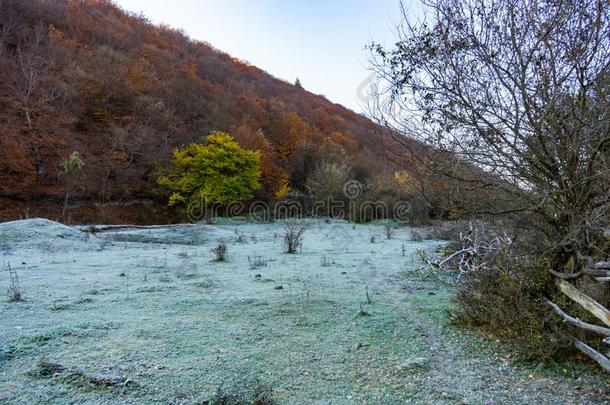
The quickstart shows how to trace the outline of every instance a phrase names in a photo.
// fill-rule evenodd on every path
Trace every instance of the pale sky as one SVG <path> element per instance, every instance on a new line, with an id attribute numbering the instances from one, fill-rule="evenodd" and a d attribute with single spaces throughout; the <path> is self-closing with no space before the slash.
<path id="1" fill-rule="evenodd" d="M 373 40 L 388 45 L 392 44 L 394 28 L 399 21 L 399 0 L 185 0 L 114 0 L 117 4 L 126 10 L 143 14 L 154 23 L 165 23 L 173 27 L 182 29 L 192 38 L 209 42 L 213 46 L 235 57 L 246 61 L 279 78 L 293 83 L 298 76 L 305 89 L 317 94 L 324 94 L 329 100 L 343 105 L 357 112 L 363 112 L 358 95 L 358 88 L 368 77 L 368 52 L 363 48 Z"/>

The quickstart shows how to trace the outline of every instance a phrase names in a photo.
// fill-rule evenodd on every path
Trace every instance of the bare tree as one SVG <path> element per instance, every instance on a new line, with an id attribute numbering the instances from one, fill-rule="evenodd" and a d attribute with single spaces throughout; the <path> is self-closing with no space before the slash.
<path id="1" fill-rule="evenodd" d="M 5 45 L 9 37 L 12 33 L 14 30 L 14 25 L 11 21 L 7 21 L 7 22 L 1 25 L 0 28 L 0 57 L 2 57 L 5 51 Z"/>
<path id="2" fill-rule="evenodd" d="M 373 67 L 381 79 L 374 113 L 389 125 L 434 147 L 435 151 L 446 152 L 457 162 L 464 161 L 486 172 L 480 179 L 465 179 L 484 187 L 492 187 L 513 196 L 511 212 L 528 211 L 536 214 L 546 235 L 550 256 L 554 265 L 561 266 L 573 257 L 600 254 L 599 245 L 603 227 L 607 226 L 609 203 L 608 189 L 610 148 L 610 36 L 610 4 L 600 0 L 564 1 L 554 2 L 459 0 L 424 0 L 431 18 L 428 22 L 413 22 L 403 5 L 403 23 L 398 30 L 399 40 L 395 48 L 388 49 L 372 44 Z M 458 174 L 450 165 L 443 168 L 446 175 Z"/>
<path id="3" fill-rule="evenodd" d="M 43 73 L 46 68 L 46 61 L 41 55 L 41 50 L 43 46 L 44 35 L 44 28 L 38 25 L 34 29 L 25 33 L 20 37 L 16 52 L 16 63 L 19 68 L 20 75 L 18 81 L 13 85 L 19 102 L 25 114 L 28 125 L 32 129 L 32 110 L 39 101 L 47 101 L 45 100 L 35 100 L 38 90 L 43 82 Z"/>
<path id="4" fill-rule="evenodd" d="M 84 163 L 81 159 L 78 151 L 73 151 L 70 155 L 61 165 L 60 176 L 62 177 L 64 184 L 64 190 L 65 196 L 62 212 L 62 216 L 64 223 L 66 220 L 66 215 L 69 199 L 78 179 L 83 173 L 84 167 Z"/>
<path id="5" fill-rule="evenodd" d="M 315 198 L 317 212 L 314 214 L 321 215 L 333 216 L 333 201 L 340 201 L 345 198 L 344 191 L 345 186 L 349 179 L 349 167 L 343 162 L 330 161 L 324 160 L 317 165 L 307 180 L 307 187 L 311 195 Z"/>

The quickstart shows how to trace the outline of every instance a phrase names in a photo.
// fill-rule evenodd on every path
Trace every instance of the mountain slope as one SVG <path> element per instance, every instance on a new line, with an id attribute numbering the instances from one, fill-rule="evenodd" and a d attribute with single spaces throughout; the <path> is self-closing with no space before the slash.
<path id="1" fill-rule="evenodd" d="M 74 150 L 79 151 L 85 163 L 85 174 L 75 187 L 73 200 L 77 206 L 71 210 L 73 221 L 151 221 L 158 217 L 149 209 L 162 204 L 156 189 L 155 171 L 170 159 L 172 149 L 197 140 L 214 130 L 229 131 L 242 145 L 262 152 L 263 186 L 259 198 L 269 198 L 287 180 L 295 188 L 302 188 L 313 158 L 328 149 L 343 151 L 352 163 L 375 173 L 392 170 L 386 156 L 389 149 L 398 160 L 406 152 L 408 141 L 388 132 L 366 118 L 299 87 L 274 78 L 265 72 L 216 50 L 208 44 L 191 40 L 179 30 L 150 24 L 144 17 L 127 13 L 108 1 L 34 0 L 0 0 L 0 200 L 0 219 L 12 219 L 27 215 L 57 216 L 61 209 L 63 187 L 58 173 L 62 161 Z M 142 211 L 142 204 L 151 206 Z"/>

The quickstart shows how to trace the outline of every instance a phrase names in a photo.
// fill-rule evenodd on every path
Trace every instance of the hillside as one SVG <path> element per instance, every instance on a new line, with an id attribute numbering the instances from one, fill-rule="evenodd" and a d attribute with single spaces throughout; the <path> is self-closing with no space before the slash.
<path id="1" fill-rule="evenodd" d="M 294 85 L 275 78 L 263 71 L 215 49 L 209 44 L 191 40 L 180 30 L 151 24 L 145 17 L 127 13 L 108 1 L 30 0 L 0 0 L 0 211 L 0 220 L 31 216 L 59 217 L 64 192 L 58 173 L 62 161 L 73 151 L 79 151 L 85 164 L 85 175 L 76 183 L 70 215 L 70 221 L 147 222 L 158 220 L 162 203 L 155 180 L 157 170 L 168 161 L 174 148 L 199 140 L 211 131 L 217 130 L 230 132 L 243 146 L 262 151 L 263 188 L 257 197 L 267 199 L 284 183 L 301 189 L 316 157 L 325 148 L 344 152 L 354 166 L 368 173 L 390 173 L 387 153 L 390 149 L 397 160 L 407 151 L 405 139 L 389 133 L 363 116 Z"/>

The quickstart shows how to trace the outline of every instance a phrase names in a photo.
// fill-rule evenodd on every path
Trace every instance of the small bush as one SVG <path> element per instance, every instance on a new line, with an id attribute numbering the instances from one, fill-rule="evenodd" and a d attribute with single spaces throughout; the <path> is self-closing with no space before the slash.
<path id="1" fill-rule="evenodd" d="M 253 392 L 252 405 L 274 405 L 278 403 L 273 399 L 273 388 L 269 385 L 266 384 L 259 381 L 256 381 L 253 388 Z"/>
<path id="2" fill-rule="evenodd" d="M 246 400 L 244 391 L 237 387 L 231 386 L 224 384 L 216 386 L 216 390 L 212 398 L 208 403 L 211 405 L 245 405 L 249 403 Z"/>
<path id="3" fill-rule="evenodd" d="M 595 322 L 591 315 L 560 292 L 555 285 L 556 278 L 549 273 L 550 260 L 545 254 L 546 250 L 544 235 L 538 228 L 525 226 L 507 228 L 505 223 L 472 222 L 466 223 L 447 224 L 441 228 L 445 238 L 451 238 L 444 253 L 445 258 L 438 262 L 435 271 L 442 273 L 457 273 L 458 291 L 454 298 L 456 311 L 453 315 L 453 322 L 477 329 L 487 335 L 504 341 L 513 353 L 515 359 L 546 363 L 570 359 L 576 353 L 570 334 L 581 340 L 587 338 L 587 333 L 565 324 L 547 303 L 547 299 L 555 303 L 569 314 L 586 322 Z M 610 299 L 607 290 L 598 290 L 599 283 L 586 284 L 581 282 L 579 287 L 597 301 L 605 305 Z M 600 341 L 599 336 L 590 336 Z"/>
<path id="4" fill-rule="evenodd" d="M 67 368 L 60 364 L 51 362 L 44 356 L 39 358 L 33 370 L 30 370 L 28 374 L 33 377 L 40 377 L 38 378 L 47 377 L 51 377 L 59 374 L 65 371 Z"/>
<path id="5" fill-rule="evenodd" d="M 217 246 L 211 249 L 210 248 L 210 252 L 214 254 L 215 258 L 214 261 L 219 262 L 223 262 L 227 260 L 228 248 L 225 242 L 221 241 L 222 242 L 219 242 Z"/>
<path id="6" fill-rule="evenodd" d="M 56 378 L 60 381 L 80 388 L 91 389 L 97 389 L 101 388 L 106 389 L 118 386 L 125 388 L 134 384 L 131 380 L 123 376 L 107 375 L 90 375 L 78 369 L 70 368 L 57 363 L 52 363 L 45 357 L 41 357 L 37 362 L 34 368 L 28 372 L 29 376 L 35 378 Z"/>
<path id="7" fill-rule="evenodd" d="M 249 381 L 242 377 L 238 377 L 222 383 L 218 385 L 212 398 L 205 403 L 212 405 L 274 405 L 277 403 L 273 398 L 273 388 L 257 379 Z"/>
<path id="8" fill-rule="evenodd" d="M 206 281 L 197 282 L 193 284 L 193 286 L 204 289 L 208 289 L 213 287 L 216 285 L 210 280 L 204 280 Z"/>

